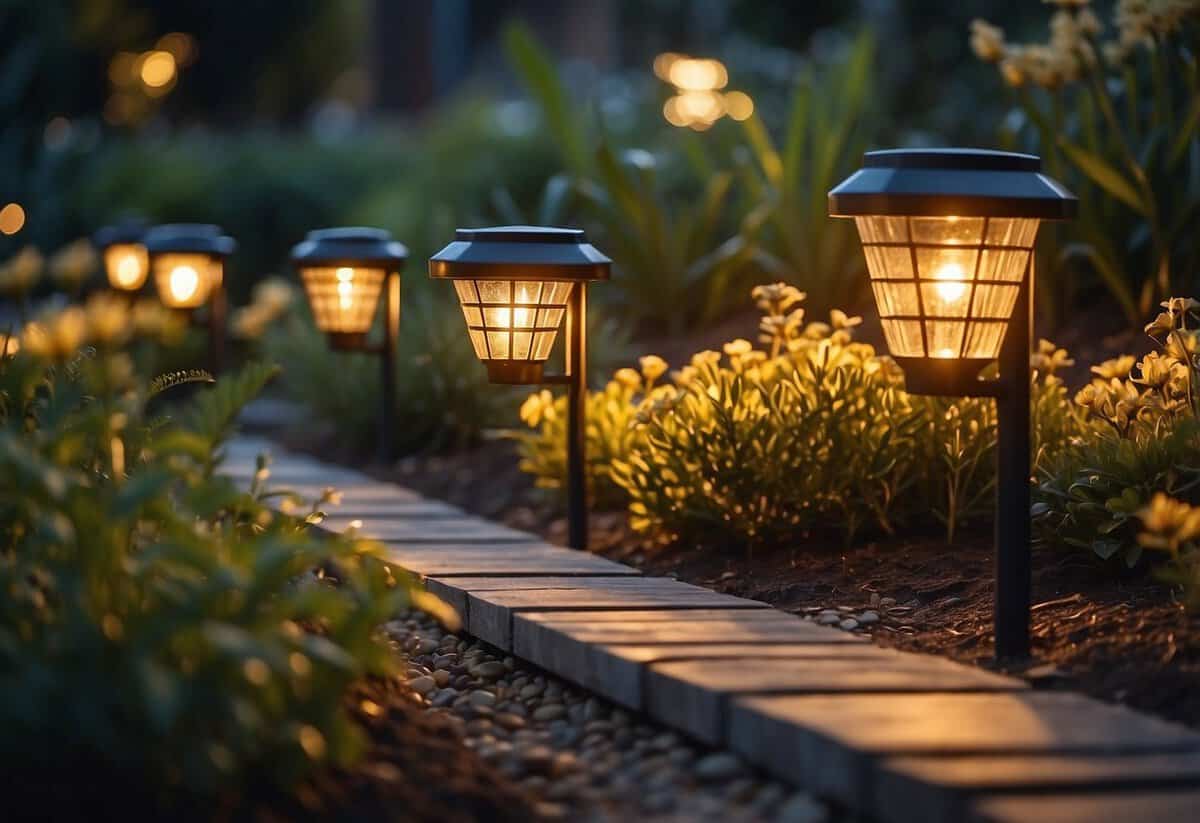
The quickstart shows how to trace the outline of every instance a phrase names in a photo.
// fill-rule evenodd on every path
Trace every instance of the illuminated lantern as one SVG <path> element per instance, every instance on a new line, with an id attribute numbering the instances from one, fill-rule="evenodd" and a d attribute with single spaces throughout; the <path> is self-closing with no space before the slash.
<path id="1" fill-rule="evenodd" d="M 568 543 L 575 548 L 587 548 L 586 488 L 584 479 L 586 362 L 586 289 L 589 281 L 607 280 L 612 261 L 587 242 L 584 232 L 578 229 L 523 226 L 501 227 L 457 230 L 455 240 L 429 259 L 430 277 L 453 280 L 474 351 L 486 367 L 490 382 L 506 384 L 551 383 L 568 385 L 568 465 L 567 469 Z M 566 369 L 563 375 L 543 374 L 564 318 L 567 323 Z"/>
<path id="2" fill-rule="evenodd" d="M 333 349 L 377 354 L 380 358 L 382 387 L 377 451 L 383 462 L 392 459 L 396 396 L 395 354 L 400 312 L 400 273 L 407 258 L 407 249 L 385 230 L 359 227 L 313 230 L 292 250 L 291 261 L 300 274 L 316 326 L 325 333 Z M 381 296 L 385 297 L 382 339 L 378 345 L 369 344 L 367 337 L 376 316 Z"/>
<path id="3" fill-rule="evenodd" d="M 301 277 L 317 328 L 327 334 L 334 349 L 363 349 L 366 344 L 366 336 L 374 321 L 385 283 L 391 274 L 398 276 L 407 258 L 407 249 L 393 239 L 386 230 L 356 227 L 323 229 L 309 232 L 305 240 L 293 248 L 291 258 Z"/>
<path id="4" fill-rule="evenodd" d="M 146 227 L 142 221 L 128 220 L 99 229 L 93 237 L 93 244 L 100 253 L 108 282 L 111 288 L 119 292 L 132 293 L 141 291 L 149 272 L 148 252 L 142 242 Z"/>
<path id="5" fill-rule="evenodd" d="M 917 149 L 868 152 L 863 166 L 829 193 L 829 214 L 856 220 L 889 353 L 903 369 L 908 392 L 935 395 L 993 397 L 998 403 L 995 656 L 1006 661 L 1029 656 L 1029 606 L 1031 585 L 1030 524 L 1030 348 L 1034 247 L 1039 220 L 1066 220 L 1076 215 L 1077 199 L 1057 182 L 1041 173 L 1041 159 L 1031 155 L 971 149 Z M 984 379 L 981 370 L 998 361 L 998 376 Z"/>
<path id="6" fill-rule="evenodd" d="M 168 308 L 193 309 L 205 304 L 222 287 L 224 261 L 236 248 L 235 240 L 223 235 L 219 227 L 205 224 L 169 224 L 152 227 L 144 236 L 144 244 L 149 254 L 150 267 L 160 299 Z"/>

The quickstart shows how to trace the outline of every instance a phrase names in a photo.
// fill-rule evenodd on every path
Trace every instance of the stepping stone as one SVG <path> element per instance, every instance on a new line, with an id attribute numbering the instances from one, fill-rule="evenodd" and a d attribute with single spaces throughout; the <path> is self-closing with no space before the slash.
<path id="1" fill-rule="evenodd" d="M 819 696 L 741 697 L 730 703 L 730 747 L 757 764 L 809 791 L 830 795 L 865 813 L 876 807 L 873 798 L 882 758 L 916 755 L 943 757 L 995 754 L 1018 755 L 1159 753 L 1200 750 L 1200 733 L 1122 707 L 1104 704 L 1074 693 L 1026 692 L 999 694 L 895 694 Z"/>
<path id="2" fill-rule="evenodd" d="M 646 591 L 661 591 L 660 578 L 646 578 L 635 574 L 619 576 L 531 576 L 509 577 L 504 576 L 439 578 L 430 576 L 425 582 L 427 589 L 452 605 L 461 613 L 469 612 L 468 598 L 472 593 L 497 591 L 501 592 L 539 590 L 593 590 L 600 587 L 611 589 Z"/>
<path id="3" fill-rule="evenodd" d="M 347 503 L 343 497 L 343 502 L 338 505 L 327 504 L 323 508 L 327 515 L 327 519 L 338 519 L 347 520 L 360 519 L 365 521 L 397 519 L 410 517 L 423 518 L 460 518 L 468 516 L 466 512 L 454 506 L 440 501 L 425 499 L 415 501 L 355 500 Z"/>
<path id="4" fill-rule="evenodd" d="M 1039 795 L 993 798 L 978 802 L 969 819 L 972 823 L 1096 823 L 1185 823 L 1200 818 L 1200 789 L 1193 788 L 1168 791 L 1162 790 L 1131 793 L 1083 795 Z"/>
<path id="5" fill-rule="evenodd" d="M 360 503 L 375 504 L 398 502 L 419 502 L 425 500 L 420 495 L 406 488 L 362 478 L 360 482 L 349 483 L 329 482 L 308 482 L 304 483 L 280 482 L 273 475 L 267 483 L 269 491 L 288 491 L 310 500 L 317 500 L 326 488 L 331 487 L 342 494 L 341 506 L 346 507 Z"/>
<path id="6" fill-rule="evenodd" d="M 1200 753 L 1116 755 L 1103 756 L 1069 755 L 974 756 L 949 758 L 933 757 L 904 757 L 888 759 L 880 765 L 876 793 L 876 816 L 891 823 L 957 823 L 968 818 L 972 799 L 976 796 L 1021 793 L 1046 794 L 1108 792 L 1124 790 L 1141 791 L 1182 786 L 1200 787 Z M 1100 814 L 1094 820 L 1108 820 L 1107 815 Z"/>
<path id="7" fill-rule="evenodd" d="M 489 576 L 515 576 L 574 575 L 611 576 L 640 575 L 639 570 L 584 552 L 564 549 L 540 543 L 525 544 L 437 546 L 422 545 L 386 546 L 388 561 L 419 575 L 447 578 Z"/>
<path id="8" fill-rule="evenodd" d="M 537 539 L 536 535 L 516 530 L 483 519 L 466 517 L 431 520 L 374 520 L 366 523 L 359 533 L 363 536 L 384 542 L 409 544 L 420 543 L 528 543 Z"/>
<path id="9" fill-rule="evenodd" d="M 731 695 L 756 694 L 804 694 L 902 692 L 1009 691 L 1026 688 L 1024 682 L 935 657 L 891 651 L 865 658 L 853 655 L 853 645 L 842 655 L 835 646 L 824 656 L 801 660 L 742 660 L 726 665 L 715 665 L 710 661 L 684 661 L 655 663 L 648 668 L 644 686 L 646 710 L 654 718 L 685 731 L 705 743 L 714 746 L 724 742 L 727 725 L 727 706 Z"/>
<path id="10" fill-rule="evenodd" d="M 810 638 L 782 639 L 784 635 L 739 643 L 707 642 L 675 643 L 659 645 L 610 645 L 581 642 L 569 635 L 550 631 L 526 632 L 517 621 L 514 625 L 514 654 L 561 675 L 619 704 L 641 711 L 647 707 L 646 688 L 648 664 L 658 661 L 690 660 L 701 661 L 708 666 L 739 666 L 749 661 L 774 660 L 806 660 L 825 657 L 856 658 L 861 662 L 896 654 L 865 642 L 810 642 Z M 770 613 L 765 610 L 740 610 L 745 617 Z M 823 633 L 821 640 L 836 639 Z"/>
<path id="11" fill-rule="evenodd" d="M 281 463 L 273 462 L 266 467 L 269 473 L 268 486 L 319 484 L 322 487 L 340 484 L 357 484 L 374 482 L 369 476 L 358 472 L 324 464 L 303 462 L 287 462 Z M 250 481 L 258 471 L 253 462 L 242 465 L 235 464 L 219 466 L 219 472 L 238 480 Z"/>
<path id="12" fill-rule="evenodd" d="M 600 581 L 588 588 L 515 591 L 484 591 L 470 595 L 467 612 L 467 630 L 474 635 L 503 649 L 510 649 L 512 644 L 512 618 L 515 613 L 532 611 L 653 609 L 678 610 L 712 608 L 768 608 L 766 604 L 717 593 L 669 579 L 661 579 L 654 588 L 637 590 L 608 586 Z"/>

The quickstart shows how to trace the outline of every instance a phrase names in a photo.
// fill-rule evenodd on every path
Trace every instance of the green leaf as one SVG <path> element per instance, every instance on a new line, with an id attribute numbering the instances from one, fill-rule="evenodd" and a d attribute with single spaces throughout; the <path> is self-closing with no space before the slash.
<path id="1" fill-rule="evenodd" d="M 533 98 L 540 104 L 546 119 L 546 123 L 569 168 L 577 175 L 586 174 L 591 167 L 589 154 L 581 125 L 549 55 L 523 23 L 513 23 L 505 29 L 503 39 L 507 56 Z"/>
<path id="2" fill-rule="evenodd" d="M 1147 215 L 1148 208 L 1132 183 L 1100 156 L 1087 150 L 1060 137 L 1059 144 L 1069 159 L 1085 174 L 1109 193 L 1142 215 Z"/>

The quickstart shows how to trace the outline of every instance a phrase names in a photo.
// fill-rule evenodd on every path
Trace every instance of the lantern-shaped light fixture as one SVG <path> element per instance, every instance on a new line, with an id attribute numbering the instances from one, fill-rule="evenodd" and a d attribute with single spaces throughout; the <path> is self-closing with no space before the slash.
<path id="1" fill-rule="evenodd" d="M 224 236 L 218 226 L 204 224 L 168 224 L 151 228 L 144 236 L 144 243 L 149 255 L 150 267 L 159 296 L 165 306 L 180 309 L 193 309 L 205 304 L 222 285 L 224 261 L 236 249 L 236 242 L 230 237 Z"/>
<path id="2" fill-rule="evenodd" d="M 502 227 L 457 230 L 455 240 L 430 259 L 430 276 L 453 279 L 475 353 L 486 365 L 491 383 L 538 383 L 576 289 L 588 281 L 608 279 L 611 260 L 587 242 L 583 230 L 551 227 L 508 226 Z"/>
<path id="3" fill-rule="evenodd" d="M 142 242 L 147 225 L 141 220 L 128 219 L 98 230 L 93 237 L 93 244 L 101 255 L 107 279 L 111 288 L 117 291 L 131 293 L 139 291 L 143 287 L 149 272 L 148 252 Z"/>
<path id="4" fill-rule="evenodd" d="M 1023 284 L 1030 269 L 1039 221 L 1073 217 L 1078 201 L 1060 185 L 1040 172 L 1040 159 L 1031 155 L 971 149 L 919 149 L 868 152 L 861 169 L 828 194 L 830 215 L 855 218 L 888 349 L 910 378 L 920 384 L 948 371 L 973 377 L 983 366 L 998 357 Z M 928 393 L 959 393 L 936 391 L 930 385 Z M 939 365 L 928 361 L 955 361 Z"/>
<path id="5" fill-rule="evenodd" d="M 383 229 L 348 227 L 315 230 L 308 233 L 305 240 L 293 248 L 291 260 L 300 273 L 317 328 L 327 334 L 333 348 L 352 350 L 365 348 L 366 334 L 372 326 L 388 275 L 399 272 L 407 258 L 407 249 Z"/>

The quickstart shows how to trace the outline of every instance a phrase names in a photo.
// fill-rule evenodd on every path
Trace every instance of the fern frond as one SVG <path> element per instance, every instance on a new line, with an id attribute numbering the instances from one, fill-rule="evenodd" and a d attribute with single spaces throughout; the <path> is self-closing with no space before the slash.
<path id="1" fill-rule="evenodd" d="M 147 400 L 151 399 L 168 390 L 181 385 L 193 383 L 214 383 L 215 379 L 211 373 L 202 369 L 188 369 L 164 373 L 154 378 L 148 389 Z"/>

